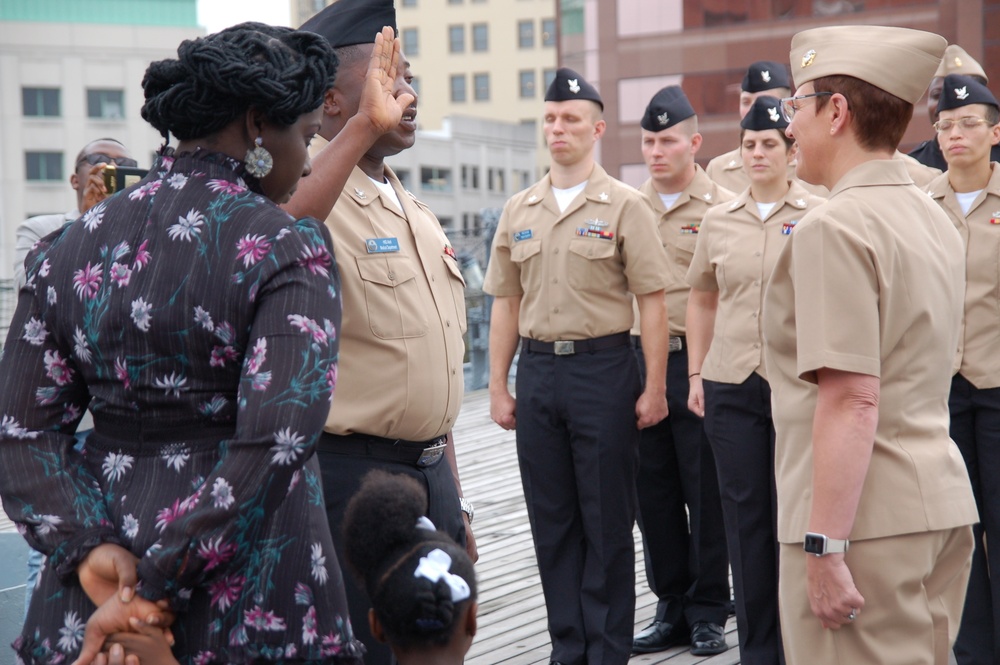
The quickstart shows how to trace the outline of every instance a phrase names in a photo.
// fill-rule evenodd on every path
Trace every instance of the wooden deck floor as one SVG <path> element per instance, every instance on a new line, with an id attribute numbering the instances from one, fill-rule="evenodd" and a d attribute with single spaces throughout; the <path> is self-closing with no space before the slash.
<path id="1" fill-rule="evenodd" d="M 550 654 L 543 601 L 517 464 L 513 433 L 504 431 L 489 419 L 488 394 L 480 391 L 466 394 L 463 408 L 455 428 L 455 438 L 464 491 L 476 507 L 475 530 L 480 556 L 477 568 L 479 587 L 479 631 L 467 659 L 470 665 L 547 665 Z M 647 665 L 733 665 L 739 662 L 734 618 L 730 618 L 726 629 L 730 650 L 714 657 L 693 657 L 686 649 L 676 648 L 660 653 L 633 657 L 629 663 Z M 634 533 L 636 553 L 637 630 L 647 625 L 654 611 L 655 599 L 646 586 L 640 536 L 637 528 Z M 0 532 L 15 530 L 0 510 Z"/>
<path id="2" fill-rule="evenodd" d="M 479 631 L 466 661 L 471 665 L 545 665 L 549 662 L 550 648 L 545 622 L 545 611 L 522 491 L 514 444 L 514 434 L 503 430 L 490 420 L 487 392 L 467 393 L 454 432 L 464 492 L 476 506 L 475 531 L 480 557 L 477 567 L 479 587 Z M 665 665 L 733 665 L 739 662 L 735 620 L 731 617 L 726 629 L 730 650 L 714 657 L 692 656 L 687 649 L 677 648 L 660 653 L 632 657 L 630 664 Z M 640 536 L 637 528 L 634 533 L 636 550 L 637 631 L 648 624 L 654 612 L 656 599 L 646 586 Z"/>

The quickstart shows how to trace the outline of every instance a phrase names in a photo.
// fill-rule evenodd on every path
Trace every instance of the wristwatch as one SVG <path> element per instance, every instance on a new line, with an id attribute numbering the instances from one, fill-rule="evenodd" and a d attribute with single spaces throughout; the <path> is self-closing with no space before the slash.
<path id="1" fill-rule="evenodd" d="M 473 504 L 470 501 L 463 497 L 460 497 L 460 507 L 461 511 L 465 513 L 468 517 L 470 525 L 473 523 L 475 513 Z"/>
<path id="2" fill-rule="evenodd" d="M 804 551 L 819 557 L 834 553 L 846 553 L 849 547 L 849 540 L 839 540 L 830 538 L 823 534 L 807 532 L 804 540 L 803 547 Z"/>

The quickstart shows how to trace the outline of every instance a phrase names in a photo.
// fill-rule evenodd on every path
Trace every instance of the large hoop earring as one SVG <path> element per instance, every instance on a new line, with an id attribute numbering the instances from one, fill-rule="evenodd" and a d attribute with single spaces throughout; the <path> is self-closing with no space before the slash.
<path id="1" fill-rule="evenodd" d="M 255 147 L 247 151 L 245 158 L 245 166 L 248 173 L 259 179 L 263 178 L 269 174 L 273 167 L 273 158 L 269 151 L 263 147 L 262 137 L 258 136 L 255 140 Z"/>

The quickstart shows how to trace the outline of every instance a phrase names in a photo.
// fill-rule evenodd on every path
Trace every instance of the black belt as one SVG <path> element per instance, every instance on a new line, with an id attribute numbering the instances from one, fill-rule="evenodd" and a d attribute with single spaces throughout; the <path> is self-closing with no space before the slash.
<path id="1" fill-rule="evenodd" d="M 669 336 L 669 353 L 673 353 L 681 351 L 686 347 L 686 337 L 682 336 Z M 631 338 L 631 344 L 634 349 L 641 350 L 641 337 L 632 335 Z"/>
<path id="2" fill-rule="evenodd" d="M 559 355 L 573 355 L 578 353 L 591 352 L 629 345 L 629 333 L 625 331 L 611 335 L 581 340 L 562 340 L 551 342 L 540 341 L 528 338 L 522 338 L 521 343 L 522 352 L 526 351 Z"/>
<path id="3" fill-rule="evenodd" d="M 397 439 L 393 439 L 358 433 L 343 435 L 335 435 L 325 432 L 319 438 L 318 447 L 320 451 L 344 455 L 365 456 L 377 459 L 407 463 L 419 467 L 431 466 L 444 455 L 447 445 L 447 436 L 443 435 L 429 441 L 419 442 Z"/>

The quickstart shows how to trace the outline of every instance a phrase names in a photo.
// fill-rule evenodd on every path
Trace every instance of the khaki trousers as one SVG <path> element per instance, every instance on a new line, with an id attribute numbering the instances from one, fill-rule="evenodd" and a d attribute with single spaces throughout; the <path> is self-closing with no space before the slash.
<path id="1" fill-rule="evenodd" d="M 950 649 L 957 636 L 969 577 L 973 540 L 971 525 L 952 529 L 851 542 L 846 558 L 855 583 L 866 602 L 856 621 L 837 630 L 824 629 L 810 609 L 806 586 L 806 556 L 800 545 L 782 544 L 780 552 L 779 593 L 780 617 L 786 658 L 789 665 L 948 665 Z"/>

